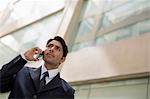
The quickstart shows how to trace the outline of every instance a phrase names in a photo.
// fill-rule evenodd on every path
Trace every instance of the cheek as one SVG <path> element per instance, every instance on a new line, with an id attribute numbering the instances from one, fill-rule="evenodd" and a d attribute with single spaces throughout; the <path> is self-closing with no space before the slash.
<path id="1" fill-rule="evenodd" d="M 48 50 L 44 50 L 44 54 L 47 54 L 48 52 Z"/>
<path id="2" fill-rule="evenodd" d="M 57 59 L 60 60 L 62 59 L 63 55 L 64 54 L 60 53 L 58 54 L 57 55 Z"/>
<path id="3" fill-rule="evenodd" d="M 56 55 L 59 57 L 63 57 L 63 53 L 61 52 L 56 52 Z"/>
<path id="4" fill-rule="evenodd" d="M 57 55 L 57 59 L 60 60 L 62 57 L 62 55 Z"/>

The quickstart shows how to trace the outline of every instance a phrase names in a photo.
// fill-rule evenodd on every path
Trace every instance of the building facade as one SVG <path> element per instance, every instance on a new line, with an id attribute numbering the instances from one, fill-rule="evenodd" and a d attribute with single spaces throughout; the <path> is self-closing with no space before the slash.
<path id="1" fill-rule="evenodd" d="M 62 78 L 66 79 L 76 89 L 75 98 L 78 99 L 146 99 L 150 99 L 150 31 L 150 12 L 150 0 L 68 0 L 60 2 L 51 0 L 53 6 L 47 3 L 33 2 L 33 4 L 37 4 L 34 11 L 33 16 L 26 16 L 26 18 L 14 20 L 4 17 L 6 21 L 0 22 L 2 23 L 0 31 L 1 33 L 0 44 L 2 51 L 0 51 L 0 56 L 2 60 L 0 60 L 1 66 L 7 62 L 21 52 L 25 50 L 34 46 L 38 46 L 44 49 L 45 42 L 51 37 L 58 35 L 63 37 L 66 41 L 69 47 L 69 54 L 67 57 L 67 59 L 60 69 Z M 14 7 L 14 12 L 17 5 L 21 4 L 25 0 L 19 0 Z M 37 6 L 41 6 L 41 12 L 37 12 Z M 7 13 L 2 16 L 10 15 L 12 14 Z M 33 63 L 36 67 L 37 64 Z M 51 10 L 47 9 L 54 8 Z M 2 96 L 5 97 L 4 93 Z M 13 44 L 15 46 L 10 46 Z"/>

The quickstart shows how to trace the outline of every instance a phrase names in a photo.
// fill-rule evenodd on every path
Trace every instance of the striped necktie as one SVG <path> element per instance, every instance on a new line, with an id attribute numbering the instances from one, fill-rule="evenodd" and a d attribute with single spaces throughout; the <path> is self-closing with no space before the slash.
<path id="1" fill-rule="evenodd" d="M 40 84 L 39 89 L 40 89 L 44 86 L 46 85 L 46 79 L 44 78 L 49 77 L 49 75 L 47 71 L 43 73 L 43 76 L 41 80 L 40 79 Z"/>

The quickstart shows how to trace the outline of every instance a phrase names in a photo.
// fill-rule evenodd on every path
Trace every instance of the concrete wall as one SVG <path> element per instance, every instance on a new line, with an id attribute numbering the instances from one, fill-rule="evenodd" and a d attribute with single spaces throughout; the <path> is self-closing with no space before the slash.
<path id="1" fill-rule="evenodd" d="M 82 81 L 87 80 L 104 78 L 116 76 L 132 74 L 148 72 L 150 71 L 150 33 L 147 33 L 140 36 L 125 39 L 117 42 L 113 42 L 99 46 L 98 45 L 91 47 L 87 47 L 80 50 L 76 52 L 73 52 L 69 54 L 65 63 L 62 69 L 61 76 L 65 79 L 71 82 Z"/>

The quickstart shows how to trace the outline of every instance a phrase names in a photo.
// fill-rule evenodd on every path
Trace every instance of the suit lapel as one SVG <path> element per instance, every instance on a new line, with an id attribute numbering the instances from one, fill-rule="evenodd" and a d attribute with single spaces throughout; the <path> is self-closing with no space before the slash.
<path id="1" fill-rule="evenodd" d="M 41 92 L 49 90 L 62 86 L 60 75 L 59 72 L 51 81 L 40 90 L 38 91 Z"/>
<path id="2" fill-rule="evenodd" d="M 32 69 L 29 71 L 32 79 L 34 83 L 36 89 L 37 91 L 39 87 L 39 83 L 41 71 L 41 67 L 38 68 L 34 70 Z"/>

